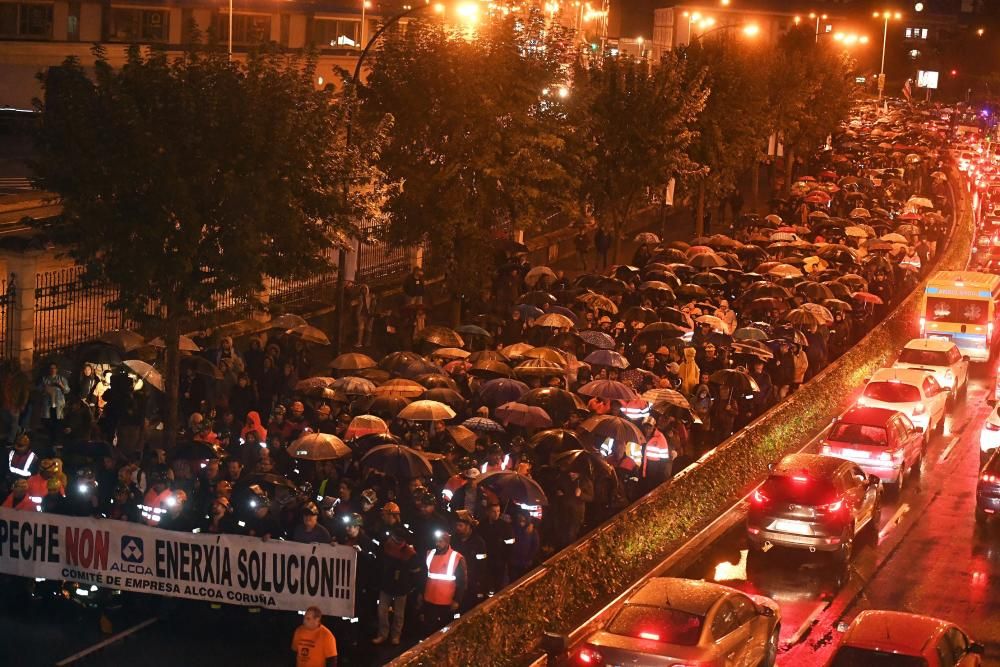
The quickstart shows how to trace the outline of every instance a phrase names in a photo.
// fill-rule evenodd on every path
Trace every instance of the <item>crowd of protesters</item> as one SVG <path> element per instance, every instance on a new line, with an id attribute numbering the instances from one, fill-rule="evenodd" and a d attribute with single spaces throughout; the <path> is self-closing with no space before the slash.
<path id="1" fill-rule="evenodd" d="M 77 369 L 46 363 L 35 381 L 7 371 L 2 389 L 10 449 L 1 496 L 4 507 L 146 523 L 166 530 L 241 534 L 260 538 L 350 545 L 358 550 L 357 623 L 348 626 L 353 642 L 396 645 L 435 630 L 488 597 L 676 473 L 793 392 L 864 336 L 932 263 L 950 216 L 946 179 L 938 169 L 941 138 L 925 135 L 907 115 L 860 116 L 839 134 L 836 149 L 820 151 L 811 162 L 815 175 L 798 178 L 772 215 L 736 215 L 729 233 L 666 243 L 650 232 L 641 233 L 630 265 L 607 266 L 610 231 L 579 227 L 577 252 L 596 255 L 597 272 L 573 275 L 528 263 L 523 247 L 507 246 L 491 292 L 463 303 L 467 324 L 454 330 L 433 324 L 422 272 L 416 269 L 404 284 L 405 312 L 379 314 L 367 288 L 356 287 L 351 302 L 358 349 L 321 366 L 322 351 L 303 337 L 279 329 L 240 337 L 206 337 L 184 362 L 180 388 L 181 444 L 166 452 L 162 435 L 163 394 L 154 374 L 139 365 L 85 357 Z"/>

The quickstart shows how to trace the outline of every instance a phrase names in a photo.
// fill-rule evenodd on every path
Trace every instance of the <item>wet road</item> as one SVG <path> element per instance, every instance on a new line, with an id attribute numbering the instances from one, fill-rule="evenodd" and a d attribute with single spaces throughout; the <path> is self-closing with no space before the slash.
<path id="1" fill-rule="evenodd" d="M 979 431 L 991 408 L 986 402 L 987 390 L 992 390 L 991 367 L 974 367 L 966 399 L 954 405 L 943 433 L 932 438 L 919 473 L 900 494 L 885 493 L 878 533 L 869 530 L 856 547 L 854 561 L 846 573 L 833 566 L 828 556 L 775 549 L 766 554 L 749 555 L 742 522 L 706 551 L 696 564 L 676 574 L 721 582 L 746 591 L 771 597 L 781 606 L 782 618 L 780 665 L 823 665 L 839 639 L 838 625 L 848 623 L 864 609 L 889 609 L 938 616 L 955 622 L 986 646 L 986 665 L 1000 663 L 1000 525 L 977 529 L 974 518 L 976 484 L 979 467 Z"/>

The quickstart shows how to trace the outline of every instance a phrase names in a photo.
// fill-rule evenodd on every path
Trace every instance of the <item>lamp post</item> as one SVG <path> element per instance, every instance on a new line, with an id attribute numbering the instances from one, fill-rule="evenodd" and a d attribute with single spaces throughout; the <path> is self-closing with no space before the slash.
<path id="1" fill-rule="evenodd" d="M 894 19 L 899 20 L 902 16 L 900 12 L 883 11 L 882 13 L 876 12 L 872 13 L 874 18 L 882 18 L 884 23 L 881 62 L 878 87 L 878 100 L 881 101 L 885 83 L 885 64 L 887 37 L 888 26 L 890 19 Z"/>
<path id="2" fill-rule="evenodd" d="M 818 42 L 820 34 L 820 21 L 828 18 L 827 14 L 820 15 L 814 12 L 809 13 L 809 18 L 815 19 L 815 42 L 819 43 Z"/>
<path id="3" fill-rule="evenodd" d="M 228 57 L 231 61 L 233 50 L 233 15 L 234 11 L 233 6 L 233 0 L 229 0 L 228 7 Z"/>

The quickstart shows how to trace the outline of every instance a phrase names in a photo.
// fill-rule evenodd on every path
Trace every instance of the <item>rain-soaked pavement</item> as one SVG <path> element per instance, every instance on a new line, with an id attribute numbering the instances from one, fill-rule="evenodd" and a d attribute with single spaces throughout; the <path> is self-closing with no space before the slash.
<path id="1" fill-rule="evenodd" d="M 825 664 L 845 627 L 863 609 L 888 609 L 930 615 L 953 621 L 986 646 L 985 665 L 1000 664 L 1000 525 L 977 528 L 974 518 L 976 484 L 979 470 L 979 432 L 991 408 L 986 400 L 996 365 L 973 367 L 966 399 L 955 404 L 942 434 L 932 437 L 920 473 L 901 494 L 885 493 L 877 536 L 873 530 L 856 547 L 853 563 L 846 573 L 833 565 L 828 556 L 774 549 L 766 554 L 749 554 L 741 522 L 703 554 L 700 560 L 679 575 L 716 581 L 750 592 L 769 596 L 780 605 L 782 616 L 782 647 L 777 664 L 793 666 Z"/>

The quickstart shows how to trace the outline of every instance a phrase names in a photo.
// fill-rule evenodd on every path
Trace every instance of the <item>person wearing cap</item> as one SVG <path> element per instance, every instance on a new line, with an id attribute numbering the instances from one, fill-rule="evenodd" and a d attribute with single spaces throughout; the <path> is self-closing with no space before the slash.
<path id="1" fill-rule="evenodd" d="M 37 472 L 28 478 L 28 495 L 36 505 L 40 505 L 42 499 L 48 492 L 47 484 L 48 480 L 54 477 L 62 477 L 62 459 L 52 458 L 42 459 Z"/>
<path id="2" fill-rule="evenodd" d="M 139 507 L 141 520 L 148 525 L 155 526 L 159 524 L 162 516 L 166 511 L 166 503 L 171 494 L 169 487 L 169 474 L 166 466 L 158 466 L 149 473 L 149 486 Z"/>
<path id="3" fill-rule="evenodd" d="M 435 535 L 439 530 L 449 530 L 449 521 L 438 509 L 437 501 L 434 495 L 426 491 L 417 494 L 414 498 L 417 514 L 409 526 L 415 536 L 415 545 L 419 553 L 425 553 L 435 545 Z"/>
<path id="4" fill-rule="evenodd" d="M 3 502 L 2 507 L 16 510 L 27 511 L 37 511 L 37 506 L 28 494 L 28 484 L 27 480 L 22 478 L 14 481 L 11 488 L 11 492 Z"/>
<path id="5" fill-rule="evenodd" d="M 438 630 L 452 619 L 461 606 L 461 600 L 466 596 L 467 576 L 467 566 L 464 556 L 451 547 L 451 533 L 446 529 L 438 529 L 434 534 L 434 548 L 427 550 L 424 561 L 424 572 L 425 576 L 421 593 L 418 598 L 418 606 L 422 607 L 423 631 L 428 635 Z"/>
<path id="6" fill-rule="evenodd" d="M 83 517 L 94 516 L 98 514 L 100 503 L 98 492 L 98 483 L 94 471 L 87 466 L 78 470 L 74 480 L 68 489 L 67 498 L 67 511 L 73 516 Z"/>
<path id="7" fill-rule="evenodd" d="M 656 420 L 651 416 L 646 416 L 641 423 L 641 429 L 646 439 L 643 448 L 643 455 L 641 473 L 646 490 L 650 490 L 670 478 L 672 457 L 668 443 L 664 435 L 657 427 Z"/>
<path id="8" fill-rule="evenodd" d="M 339 419 L 334 417 L 332 409 L 330 405 L 324 403 L 317 407 L 313 430 L 319 433 L 332 434 L 336 434 L 339 428 Z"/>
<path id="9" fill-rule="evenodd" d="M 38 472 L 40 461 L 39 457 L 32 449 L 30 438 L 25 433 L 21 433 L 15 440 L 14 446 L 8 454 L 8 480 L 12 481 L 19 478 L 27 479 Z"/>
<path id="10" fill-rule="evenodd" d="M 293 530 L 290 538 L 292 542 L 330 544 L 332 541 L 332 537 L 329 531 L 323 526 L 319 524 L 319 508 L 315 503 L 310 501 L 303 505 L 301 519 Z"/>
<path id="11" fill-rule="evenodd" d="M 492 444 L 487 451 L 487 459 L 482 465 L 480 470 L 484 475 L 493 472 L 498 472 L 507 470 L 510 465 L 510 458 L 509 454 L 505 454 L 499 444 Z"/>
<path id="12" fill-rule="evenodd" d="M 509 581 L 509 567 L 514 541 L 513 529 L 509 521 L 503 517 L 500 502 L 496 500 L 490 502 L 486 509 L 484 517 L 479 526 L 479 532 L 482 537 L 486 547 L 487 558 L 485 570 L 485 588 L 488 594 L 492 595 L 506 586 Z"/>
<path id="13" fill-rule="evenodd" d="M 413 591 L 422 571 L 422 566 L 416 550 L 412 544 L 412 535 L 400 524 L 400 508 L 395 502 L 388 502 L 382 508 L 382 529 L 374 541 L 379 548 L 377 561 L 379 571 L 377 612 L 378 616 L 378 634 L 371 642 L 377 645 L 383 643 L 388 639 L 393 646 L 399 645 L 405 619 L 405 612 L 409 594 Z M 392 617 L 390 626 L 390 612 Z"/>
<path id="14" fill-rule="evenodd" d="M 483 539 L 475 530 L 478 523 L 472 513 L 466 510 L 458 510 L 455 514 L 454 529 L 451 540 L 451 547 L 465 558 L 467 569 L 467 584 L 464 598 L 460 599 L 462 613 L 470 609 L 485 598 L 484 583 L 488 561 L 488 557 L 486 545 Z"/>
<path id="15" fill-rule="evenodd" d="M 247 518 L 238 520 L 237 525 L 243 534 L 264 539 L 278 538 L 282 536 L 283 532 L 280 522 L 271 510 L 271 499 L 261 487 L 255 484 L 249 487 L 249 497 L 247 501 L 247 509 L 242 514 Z"/>
<path id="16" fill-rule="evenodd" d="M 291 648 L 295 657 L 295 667 L 338 667 L 338 652 L 336 639 L 332 632 L 322 624 L 322 612 L 318 607 L 312 606 L 306 610 L 302 623 L 294 632 L 291 644 Z"/>
<path id="17" fill-rule="evenodd" d="M 183 490 L 176 490 L 167 501 L 167 511 L 160 523 L 160 528 L 177 532 L 192 532 L 198 525 L 198 519 L 189 502 L 188 494 Z"/>
<path id="18" fill-rule="evenodd" d="M 377 524 L 381 514 L 380 509 L 377 507 L 378 499 L 377 491 L 373 488 L 365 488 L 360 495 L 360 513 L 366 526 L 374 526 Z"/>
<path id="19" fill-rule="evenodd" d="M 217 495 L 213 500 L 210 505 L 209 511 L 202 526 L 201 532 L 215 534 L 224 534 L 236 532 L 236 527 L 231 510 L 232 504 L 229 497 L 222 495 Z"/>

